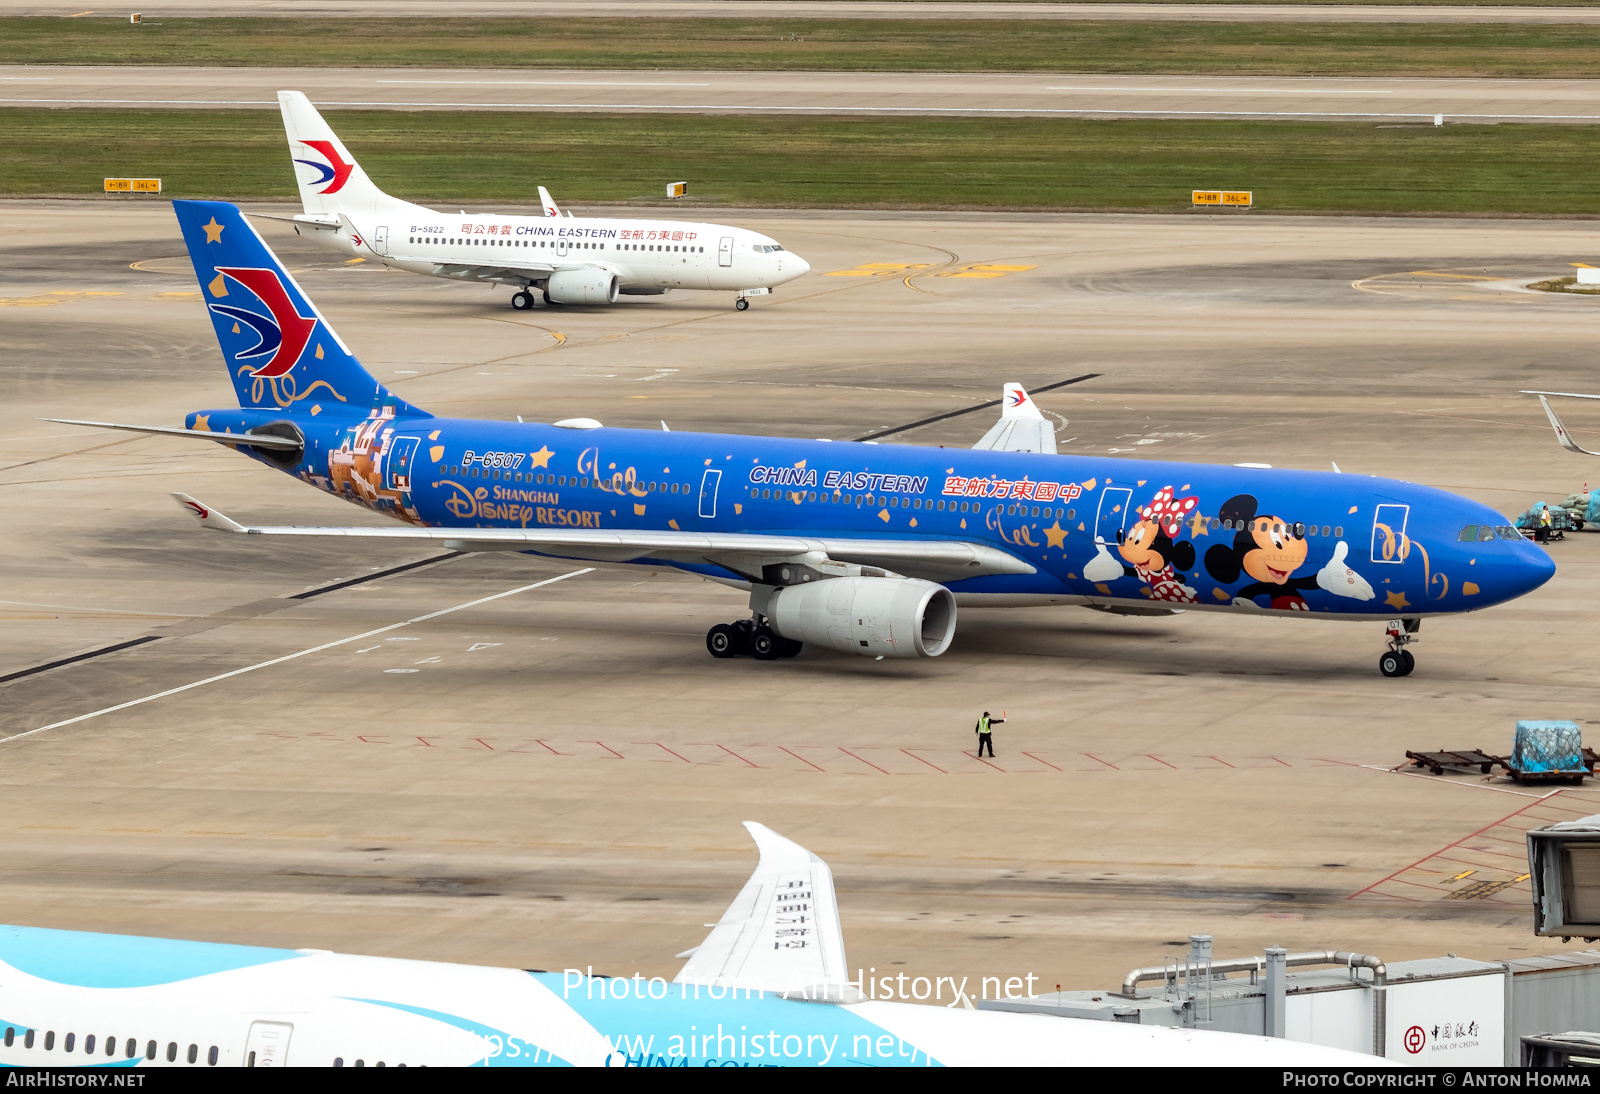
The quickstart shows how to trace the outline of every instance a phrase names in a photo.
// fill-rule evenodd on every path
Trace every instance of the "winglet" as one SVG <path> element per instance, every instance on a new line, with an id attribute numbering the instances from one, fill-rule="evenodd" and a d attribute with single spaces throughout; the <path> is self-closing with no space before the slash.
<path id="1" fill-rule="evenodd" d="M 557 217 L 561 216 L 561 211 L 554 201 L 548 190 L 543 186 L 539 186 L 538 191 L 543 210 L 543 214 L 547 217 Z"/>
<path id="2" fill-rule="evenodd" d="M 743 822 L 761 852 L 757 867 L 732 904 L 674 980 L 679 983 L 719 985 L 747 991 L 772 992 L 789 999 L 825 1003 L 854 1003 L 864 998 L 849 980 L 831 872 L 825 862 L 806 849 L 756 822 Z"/>
<path id="3" fill-rule="evenodd" d="M 1571 452 L 1588 455 L 1600 455 L 1599 453 L 1589 451 L 1579 446 L 1573 441 L 1546 398 L 1545 394 L 1539 394 L 1539 399 L 1555 432 L 1558 441 L 1563 448 Z"/>
<path id="4" fill-rule="evenodd" d="M 224 515 L 204 505 L 185 493 L 174 492 L 172 496 L 180 506 L 190 513 L 202 527 L 207 529 L 240 533 L 247 532 L 246 528 Z"/>
<path id="5" fill-rule="evenodd" d="M 1003 385 L 1001 417 L 973 447 L 976 450 L 985 450 L 1040 453 L 1053 455 L 1057 453 L 1054 426 L 1039 410 L 1021 384 L 1008 382 Z"/>
<path id="6" fill-rule="evenodd" d="M 1027 419 L 1042 420 L 1044 417 L 1020 383 L 1008 382 L 1003 385 L 1002 406 L 1002 419 Z"/>

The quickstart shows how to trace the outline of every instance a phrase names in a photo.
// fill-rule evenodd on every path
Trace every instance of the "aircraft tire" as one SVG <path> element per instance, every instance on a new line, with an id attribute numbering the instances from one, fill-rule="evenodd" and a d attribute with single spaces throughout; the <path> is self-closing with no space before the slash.
<path id="1" fill-rule="evenodd" d="M 755 627 L 754 621 L 748 619 L 741 619 L 731 624 L 736 636 L 736 654 L 746 656 L 752 654 L 751 642 Z"/>
<path id="2" fill-rule="evenodd" d="M 781 656 L 780 649 L 781 638 L 768 628 L 763 627 L 756 630 L 751 639 L 751 652 L 755 659 L 766 661 L 776 660 Z"/>
<path id="3" fill-rule="evenodd" d="M 1409 676 L 1415 668 L 1415 657 L 1407 650 L 1402 650 L 1401 654 L 1404 666 L 1403 675 Z"/>
<path id="4" fill-rule="evenodd" d="M 1405 675 L 1405 662 L 1400 651 L 1389 650 L 1384 652 L 1380 657 L 1379 666 L 1380 672 L 1383 676 L 1392 678 Z"/>
<path id="5" fill-rule="evenodd" d="M 731 624 L 718 624 L 709 629 L 706 636 L 706 647 L 712 656 L 721 659 L 728 659 L 737 656 L 741 645 L 737 631 Z"/>
<path id="6" fill-rule="evenodd" d="M 750 305 L 748 299 L 743 298 L 741 297 L 736 300 L 735 306 L 738 311 L 747 311 Z"/>
<path id="7" fill-rule="evenodd" d="M 780 637 L 778 646 L 780 658 L 792 658 L 798 655 L 803 649 L 803 643 L 789 638 Z"/>
<path id="8" fill-rule="evenodd" d="M 513 294 L 511 301 L 512 305 L 515 310 L 523 311 L 530 310 L 534 307 L 534 301 L 532 296 L 524 289 Z"/>

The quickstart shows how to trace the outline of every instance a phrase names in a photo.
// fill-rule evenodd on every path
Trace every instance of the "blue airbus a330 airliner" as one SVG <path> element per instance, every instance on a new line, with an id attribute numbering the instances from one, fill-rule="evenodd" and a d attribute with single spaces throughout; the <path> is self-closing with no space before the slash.
<path id="1" fill-rule="evenodd" d="M 751 618 L 711 628 L 706 641 L 713 656 L 793 657 L 804 643 L 868 657 L 934 657 L 947 650 L 955 633 L 958 603 L 1010 606 L 1061 604 L 1143 616 L 1193 610 L 1387 623 L 1383 675 L 1406 676 L 1415 664 L 1408 646 L 1425 616 L 1468 612 L 1519 597 L 1550 580 L 1555 564 L 1485 505 L 1433 488 L 1376 477 L 1056 454 L 1053 430 L 1019 385 L 1006 384 L 1001 418 L 973 450 L 604 428 L 587 417 L 549 424 L 436 418 L 387 389 L 362 367 L 238 209 L 224 202 L 173 203 L 241 406 L 189 413 L 184 429 L 74 422 L 217 441 L 339 497 L 395 518 L 396 527 L 247 527 L 182 494 L 177 497 L 207 528 L 250 534 L 434 541 L 462 551 L 500 551 L 613 564 L 671 566 L 750 590 Z"/>

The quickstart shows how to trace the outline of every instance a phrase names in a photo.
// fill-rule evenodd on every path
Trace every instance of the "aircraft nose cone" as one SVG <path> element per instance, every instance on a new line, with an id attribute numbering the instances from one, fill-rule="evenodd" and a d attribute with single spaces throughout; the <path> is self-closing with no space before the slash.
<path id="1" fill-rule="evenodd" d="M 793 252 L 786 252 L 787 260 L 785 264 L 788 268 L 785 272 L 790 272 L 793 277 L 799 277 L 809 272 L 811 268 L 808 262 Z"/>
<path id="2" fill-rule="evenodd" d="M 1548 582 L 1556 573 L 1556 565 L 1552 557 L 1542 548 L 1529 544 L 1524 549 L 1524 556 L 1519 567 L 1519 595 L 1533 591 Z"/>

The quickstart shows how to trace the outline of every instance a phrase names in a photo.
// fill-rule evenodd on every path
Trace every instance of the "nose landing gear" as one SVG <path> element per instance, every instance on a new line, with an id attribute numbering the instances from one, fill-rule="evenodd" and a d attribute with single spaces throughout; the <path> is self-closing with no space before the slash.
<path id="1" fill-rule="evenodd" d="M 750 306 L 748 299 L 740 296 L 736 301 L 735 306 L 737 310 L 742 311 L 748 310 Z"/>
<path id="2" fill-rule="evenodd" d="M 1409 675 L 1415 668 L 1415 657 L 1405 647 L 1417 638 L 1420 627 L 1420 618 L 1389 620 L 1386 630 L 1389 648 L 1381 655 L 1379 663 L 1380 673 L 1386 677 L 1400 677 Z"/>
<path id="3" fill-rule="evenodd" d="M 758 660 L 772 660 L 795 657 L 804 648 L 801 642 L 783 637 L 757 617 L 713 626 L 706 634 L 706 647 L 713 657 L 725 659 L 748 655 Z"/>

